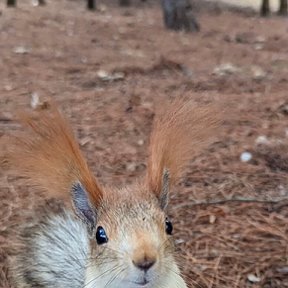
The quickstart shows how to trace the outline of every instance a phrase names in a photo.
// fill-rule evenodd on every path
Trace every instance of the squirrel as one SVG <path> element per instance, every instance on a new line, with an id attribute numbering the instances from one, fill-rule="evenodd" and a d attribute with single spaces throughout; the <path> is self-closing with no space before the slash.
<path id="1" fill-rule="evenodd" d="M 221 121 L 218 112 L 210 105 L 196 105 L 192 100 L 178 100 L 173 101 L 164 112 L 155 117 L 150 139 L 148 162 L 146 175 L 126 187 L 119 188 L 101 185 L 93 175 L 86 162 L 67 122 L 53 103 L 40 111 L 21 115 L 21 122 L 30 129 L 31 133 L 14 136 L 5 152 L 5 163 L 45 191 L 49 197 L 61 198 L 67 204 L 61 213 L 46 216 L 44 220 L 26 229 L 21 238 L 22 247 L 12 261 L 11 270 L 13 284 L 18 288 L 30 288 L 37 287 L 50 288 L 54 287 L 63 288 L 102 288 L 106 287 L 129 288 L 183 288 L 188 287 L 181 274 L 176 258 L 175 246 L 173 240 L 173 226 L 167 215 L 169 193 L 172 187 L 179 179 L 188 161 L 210 144 Z"/>

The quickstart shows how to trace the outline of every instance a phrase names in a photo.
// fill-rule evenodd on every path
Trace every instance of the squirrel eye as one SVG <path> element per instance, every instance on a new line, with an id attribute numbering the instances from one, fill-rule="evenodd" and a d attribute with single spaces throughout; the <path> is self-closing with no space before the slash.
<path id="1" fill-rule="evenodd" d="M 96 233 L 96 240 L 98 245 L 100 245 L 108 242 L 108 238 L 104 229 L 102 226 L 98 226 Z"/>
<path id="2" fill-rule="evenodd" d="M 169 218 L 166 218 L 165 222 L 165 226 L 166 232 L 168 235 L 172 235 L 173 227 L 172 223 L 170 223 L 172 222 L 167 219 Z"/>

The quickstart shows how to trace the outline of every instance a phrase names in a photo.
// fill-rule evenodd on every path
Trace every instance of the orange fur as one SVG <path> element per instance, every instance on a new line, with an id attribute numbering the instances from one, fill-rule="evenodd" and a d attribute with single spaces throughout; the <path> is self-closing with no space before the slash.
<path id="1" fill-rule="evenodd" d="M 149 157 L 148 163 L 147 180 L 149 189 L 159 196 L 163 188 L 163 174 L 165 169 L 169 170 L 170 186 L 174 184 L 179 178 L 183 169 L 189 160 L 206 147 L 213 139 L 221 123 L 220 110 L 210 105 L 202 106 L 197 105 L 192 101 L 187 101 L 180 99 L 176 99 L 168 108 L 164 113 L 160 114 L 155 120 L 153 129 L 150 140 Z"/>
<path id="2" fill-rule="evenodd" d="M 21 119 L 24 124 L 32 129 L 32 135 L 26 133 L 21 137 L 13 137 L 13 145 L 9 145 L 5 160 L 14 168 L 30 179 L 32 183 L 44 188 L 50 195 L 63 198 L 70 201 L 70 191 L 72 186 L 76 181 L 80 181 L 87 191 L 92 203 L 98 206 L 102 200 L 103 192 L 97 181 L 91 173 L 69 126 L 54 105 L 48 104 L 48 110 L 42 110 L 35 115 L 31 114 L 22 115 Z M 221 122 L 220 110 L 210 105 L 200 106 L 191 101 L 186 101 L 182 99 L 177 99 L 169 105 L 167 110 L 163 111 L 155 120 L 153 130 L 151 134 L 149 152 L 147 179 L 149 190 L 159 196 L 163 188 L 163 174 L 166 168 L 169 172 L 170 179 L 169 186 L 173 185 L 180 177 L 183 169 L 189 160 L 210 144 Z"/>
<path id="3" fill-rule="evenodd" d="M 76 181 L 80 181 L 89 194 L 91 202 L 96 205 L 100 203 L 102 196 L 102 191 L 96 180 L 90 171 L 86 162 L 83 157 L 78 145 L 69 126 L 54 105 L 49 104 L 49 110 L 42 110 L 35 114 L 28 114 L 20 115 L 21 121 L 24 125 L 31 128 L 32 134 L 25 133 L 23 136 L 12 136 L 12 141 L 10 140 L 8 151 L 4 158 L 12 169 L 17 169 L 24 176 L 28 177 L 31 182 L 44 189 L 52 196 L 60 197 L 70 201 L 70 194 L 69 192 Z"/>

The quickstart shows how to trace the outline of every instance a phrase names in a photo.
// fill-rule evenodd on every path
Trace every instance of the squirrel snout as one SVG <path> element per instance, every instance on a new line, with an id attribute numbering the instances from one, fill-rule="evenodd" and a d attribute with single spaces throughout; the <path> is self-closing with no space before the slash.
<path id="1" fill-rule="evenodd" d="M 152 267 L 154 266 L 157 261 L 158 256 L 157 247 L 155 243 L 149 239 L 149 234 L 143 233 L 138 233 L 137 236 L 137 244 L 139 244 L 134 247 L 134 250 L 131 255 L 131 259 L 134 266 L 140 270 L 146 272 Z"/>
<path id="2" fill-rule="evenodd" d="M 136 260 L 136 261 L 134 260 L 132 261 L 135 266 L 141 270 L 146 272 L 147 271 L 156 263 L 156 259 L 155 257 L 147 258 L 149 257 L 144 257 L 144 258 Z"/>

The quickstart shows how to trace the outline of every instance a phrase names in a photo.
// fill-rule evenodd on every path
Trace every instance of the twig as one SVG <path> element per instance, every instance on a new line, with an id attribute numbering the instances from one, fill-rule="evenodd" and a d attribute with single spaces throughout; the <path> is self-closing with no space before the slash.
<path id="1" fill-rule="evenodd" d="M 5 122 L 3 123 L 14 121 L 12 119 L 4 117 L 0 117 L 0 122 Z"/>
<path id="2" fill-rule="evenodd" d="M 177 209 L 186 207 L 201 206 L 216 205 L 220 205 L 230 203 L 240 202 L 241 203 L 260 203 L 273 204 L 286 203 L 287 206 L 288 204 L 288 198 L 272 199 L 268 200 L 251 198 L 234 197 L 236 198 L 226 199 L 217 199 L 210 201 L 192 201 L 183 203 L 173 206 L 172 210 L 173 209 Z"/>

